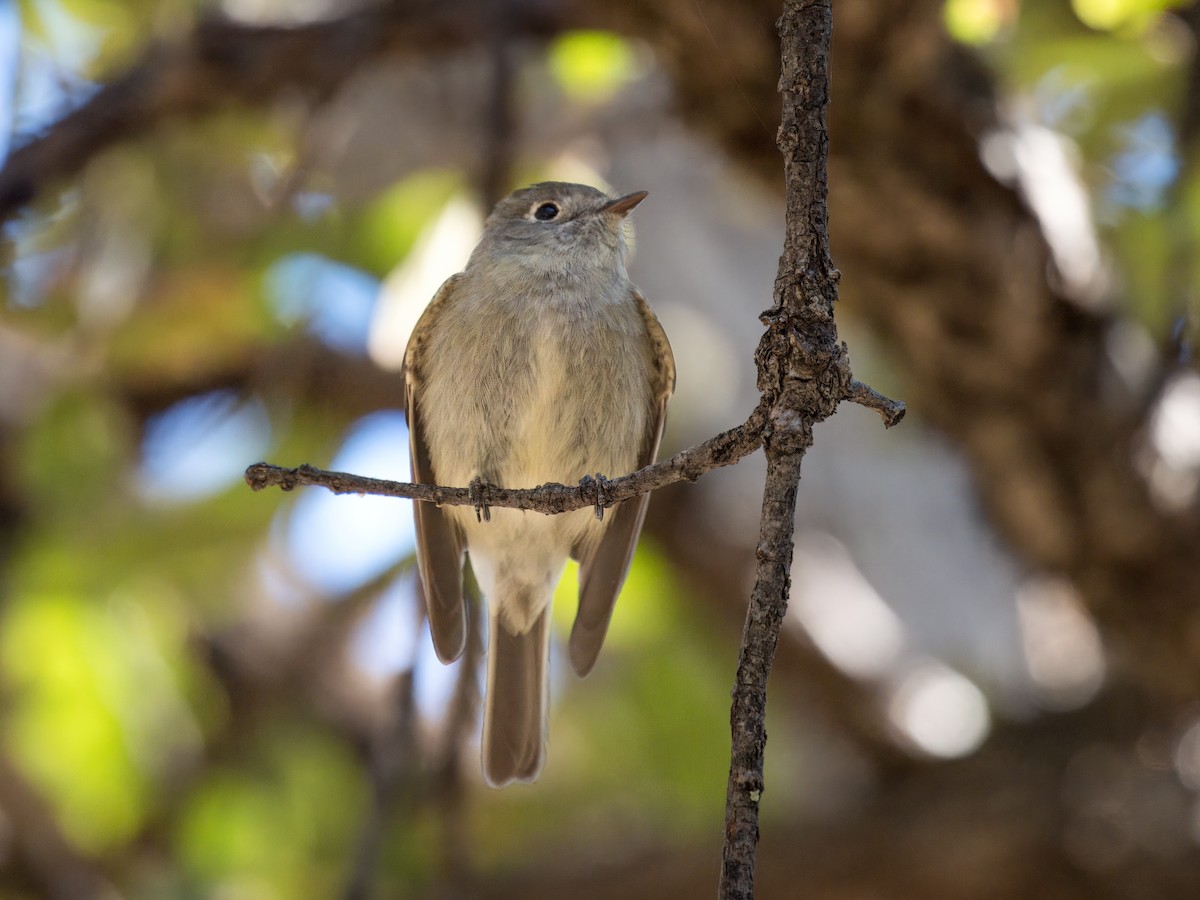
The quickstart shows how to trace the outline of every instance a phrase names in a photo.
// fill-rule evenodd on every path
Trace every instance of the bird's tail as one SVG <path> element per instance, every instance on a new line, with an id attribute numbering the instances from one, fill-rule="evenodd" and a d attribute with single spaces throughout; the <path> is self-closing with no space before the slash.
<path id="1" fill-rule="evenodd" d="M 498 604 L 490 604 L 488 672 L 484 711 L 482 747 L 482 769 L 486 781 L 495 788 L 515 781 L 530 782 L 536 780 L 544 763 L 547 731 L 548 663 L 550 611 L 549 603 L 525 634 L 514 634 L 497 613 Z"/>

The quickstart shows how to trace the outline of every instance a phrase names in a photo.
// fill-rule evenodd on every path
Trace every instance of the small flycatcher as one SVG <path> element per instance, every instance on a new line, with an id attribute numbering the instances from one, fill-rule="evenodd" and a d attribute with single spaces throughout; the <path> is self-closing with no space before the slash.
<path id="1" fill-rule="evenodd" d="M 647 195 L 643 191 L 612 199 L 590 186 L 546 181 L 518 191 L 496 205 L 465 269 L 445 281 L 417 324 L 406 350 L 406 407 L 414 482 L 461 487 L 472 482 L 523 489 L 549 482 L 572 484 L 592 473 L 621 476 L 655 462 L 675 377 L 673 354 L 659 322 L 626 272 L 625 218 Z M 482 774 L 492 786 L 536 779 L 545 761 L 551 599 L 568 557 L 579 561 L 579 605 L 568 645 L 575 673 L 586 676 L 596 661 L 643 522 L 649 494 L 614 505 L 600 521 L 590 508 L 553 516 L 498 507 L 482 522 L 471 507 L 414 502 L 419 566 L 435 650 L 443 663 L 457 659 L 465 647 L 467 611 L 463 593 L 464 552 L 468 554 L 488 607 L 488 668 L 482 743 Z"/>

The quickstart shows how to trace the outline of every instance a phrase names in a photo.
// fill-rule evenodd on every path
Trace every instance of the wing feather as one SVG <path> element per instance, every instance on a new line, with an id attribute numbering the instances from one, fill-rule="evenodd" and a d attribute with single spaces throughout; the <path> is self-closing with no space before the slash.
<path id="1" fill-rule="evenodd" d="M 610 520 L 600 540 L 593 545 L 576 548 L 576 555 L 580 562 L 580 592 L 579 605 L 569 641 L 569 653 L 573 669 L 582 677 L 591 671 L 605 639 L 614 605 L 629 568 L 648 506 L 649 493 L 619 504 L 607 512 Z M 665 424 L 667 404 L 675 386 L 675 365 L 672 351 L 665 333 L 643 295 L 635 287 L 631 293 L 645 324 L 652 346 L 653 359 L 651 374 L 654 409 L 637 461 L 638 469 L 655 462 Z"/>
<path id="2" fill-rule="evenodd" d="M 466 642 L 466 608 L 463 592 L 463 552 L 461 536 L 442 509 L 430 502 L 413 501 L 416 535 L 418 568 L 435 650 L 441 662 L 450 662 L 462 655 Z M 422 353 L 431 329 L 436 327 L 438 316 L 458 281 L 458 276 L 451 276 L 442 286 L 417 323 L 405 352 L 406 417 L 409 429 L 412 476 L 415 483 L 436 484 L 425 435 L 419 401 L 423 378 Z"/>

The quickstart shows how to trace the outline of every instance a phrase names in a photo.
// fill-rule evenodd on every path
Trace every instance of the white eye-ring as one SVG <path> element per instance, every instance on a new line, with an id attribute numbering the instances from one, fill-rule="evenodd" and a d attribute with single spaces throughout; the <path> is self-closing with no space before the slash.
<path id="1" fill-rule="evenodd" d="M 556 203 L 550 202 L 543 202 L 536 206 L 532 212 L 533 218 L 539 221 L 546 222 L 553 220 L 559 215 L 560 208 Z"/>

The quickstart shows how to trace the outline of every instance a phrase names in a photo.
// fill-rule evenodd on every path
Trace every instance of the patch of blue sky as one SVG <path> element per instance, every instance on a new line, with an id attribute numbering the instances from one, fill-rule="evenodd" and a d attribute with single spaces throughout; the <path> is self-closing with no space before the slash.
<path id="1" fill-rule="evenodd" d="M 350 650 L 352 661 L 369 676 L 383 683 L 408 669 L 414 670 L 414 694 L 418 710 L 425 719 L 437 721 L 444 715 L 459 679 L 462 663 L 461 659 L 449 665 L 442 664 L 434 652 L 427 624 L 422 625 L 418 617 L 417 574 L 415 569 L 393 581 L 353 635 Z M 478 690 L 483 691 L 482 679 Z"/>
<path id="2" fill-rule="evenodd" d="M 1094 119 L 1096 102 L 1095 77 L 1086 77 L 1076 68 L 1065 66 L 1057 66 L 1048 71 L 1033 88 L 1032 97 L 1038 123 L 1065 134 L 1075 135 L 1090 126 Z"/>
<path id="3" fill-rule="evenodd" d="M 6 301 L 9 308 L 34 308 L 41 304 L 56 276 L 69 261 L 74 251 L 74 247 L 62 247 L 36 252 L 21 252 L 21 242 L 14 240 L 17 252 L 2 274 L 7 284 Z M 17 229 L 4 229 L 5 235 L 13 235 Z"/>
<path id="4" fill-rule="evenodd" d="M 269 268 L 265 276 L 265 291 L 272 308 L 280 321 L 288 325 L 305 324 L 308 330 L 331 347 L 347 353 L 364 354 L 380 288 L 379 280 L 363 271 L 314 253 L 295 253 L 282 257 Z"/>
<path id="5" fill-rule="evenodd" d="M 20 16 L 16 2 L 0 2 L 0 161 L 6 158 L 10 146 L 12 125 L 16 117 L 16 96 L 20 58 L 20 41 L 22 29 Z"/>
<path id="6" fill-rule="evenodd" d="M 58 0 L 36 0 L 27 7 L 37 18 L 44 40 L 31 38 L 21 23 L 21 12 L 13 1 L 0 3 L 0 58 L 11 70 L 0 75 L 0 84 L 11 78 L 12 88 L 4 91 L 11 106 L 4 121 L 11 123 L 18 137 L 36 134 L 91 97 L 99 87 L 82 74 L 101 48 L 105 35 L 103 29 L 72 16 Z"/>
<path id="7" fill-rule="evenodd" d="M 416 661 L 415 698 L 418 710 L 427 719 L 436 720 L 442 717 L 454 693 L 464 661 L 463 657 L 449 664 L 444 664 L 437 658 L 427 624 L 422 628 L 416 647 Z M 484 689 L 484 674 L 487 668 L 485 663 L 478 666 L 475 674 L 478 693 L 482 696 Z M 478 734 L 479 721 L 477 717 L 475 729 Z"/>
<path id="8" fill-rule="evenodd" d="M 341 595 L 380 575 L 413 550 L 415 540 L 410 501 L 379 496 L 335 495 L 323 489 L 305 488 L 290 511 L 285 536 L 288 557 L 298 572 L 314 587 L 330 595 Z M 331 464 L 332 469 L 373 477 L 396 480 L 409 480 L 408 436 L 403 414 L 398 411 L 381 411 L 362 418 L 352 428 Z"/>
<path id="9" fill-rule="evenodd" d="M 270 424 L 268 415 L 261 402 L 253 398 L 245 400 L 232 391 L 216 391 L 184 399 L 149 420 L 146 425 L 137 477 L 138 491 L 144 499 L 160 502 L 183 502 L 199 500 L 229 487 L 240 480 L 247 464 L 262 458 L 270 444 Z"/>
<path id="10" fill-rule="evenodd" d="M 1122 129 L 1119 138 L 1122 148 L 1112 158 L 1109 164 L 1114 178 L 1105 192 L 1108 203 L 1144 211 L 1150 211 L 1162 205 L 1169 189 L 1178 177 L 1180 165 L 1176 150 L 1176 135 L 1169 120 L 1162 112 L 1155 111 L 1144 115 Z"/>
<path id="11" fill-rule="evenodd" d="M 352 658 L 371 677 L 384 680 L 415 665 L 418 641 L 421 636 L 417 614 L 416 575 L 415 571 L 396 578 L 381 596 L 371 611 L 358 626 L 351 643 Z"/>
<path id="12" fill-rule="evenodd" d="M 334 205 L 334 197 L 327 193 L 312 191 L 299 191 L 291 199 L 292 208 L 303 221 L 313 221 L 324 215 Z"/>

